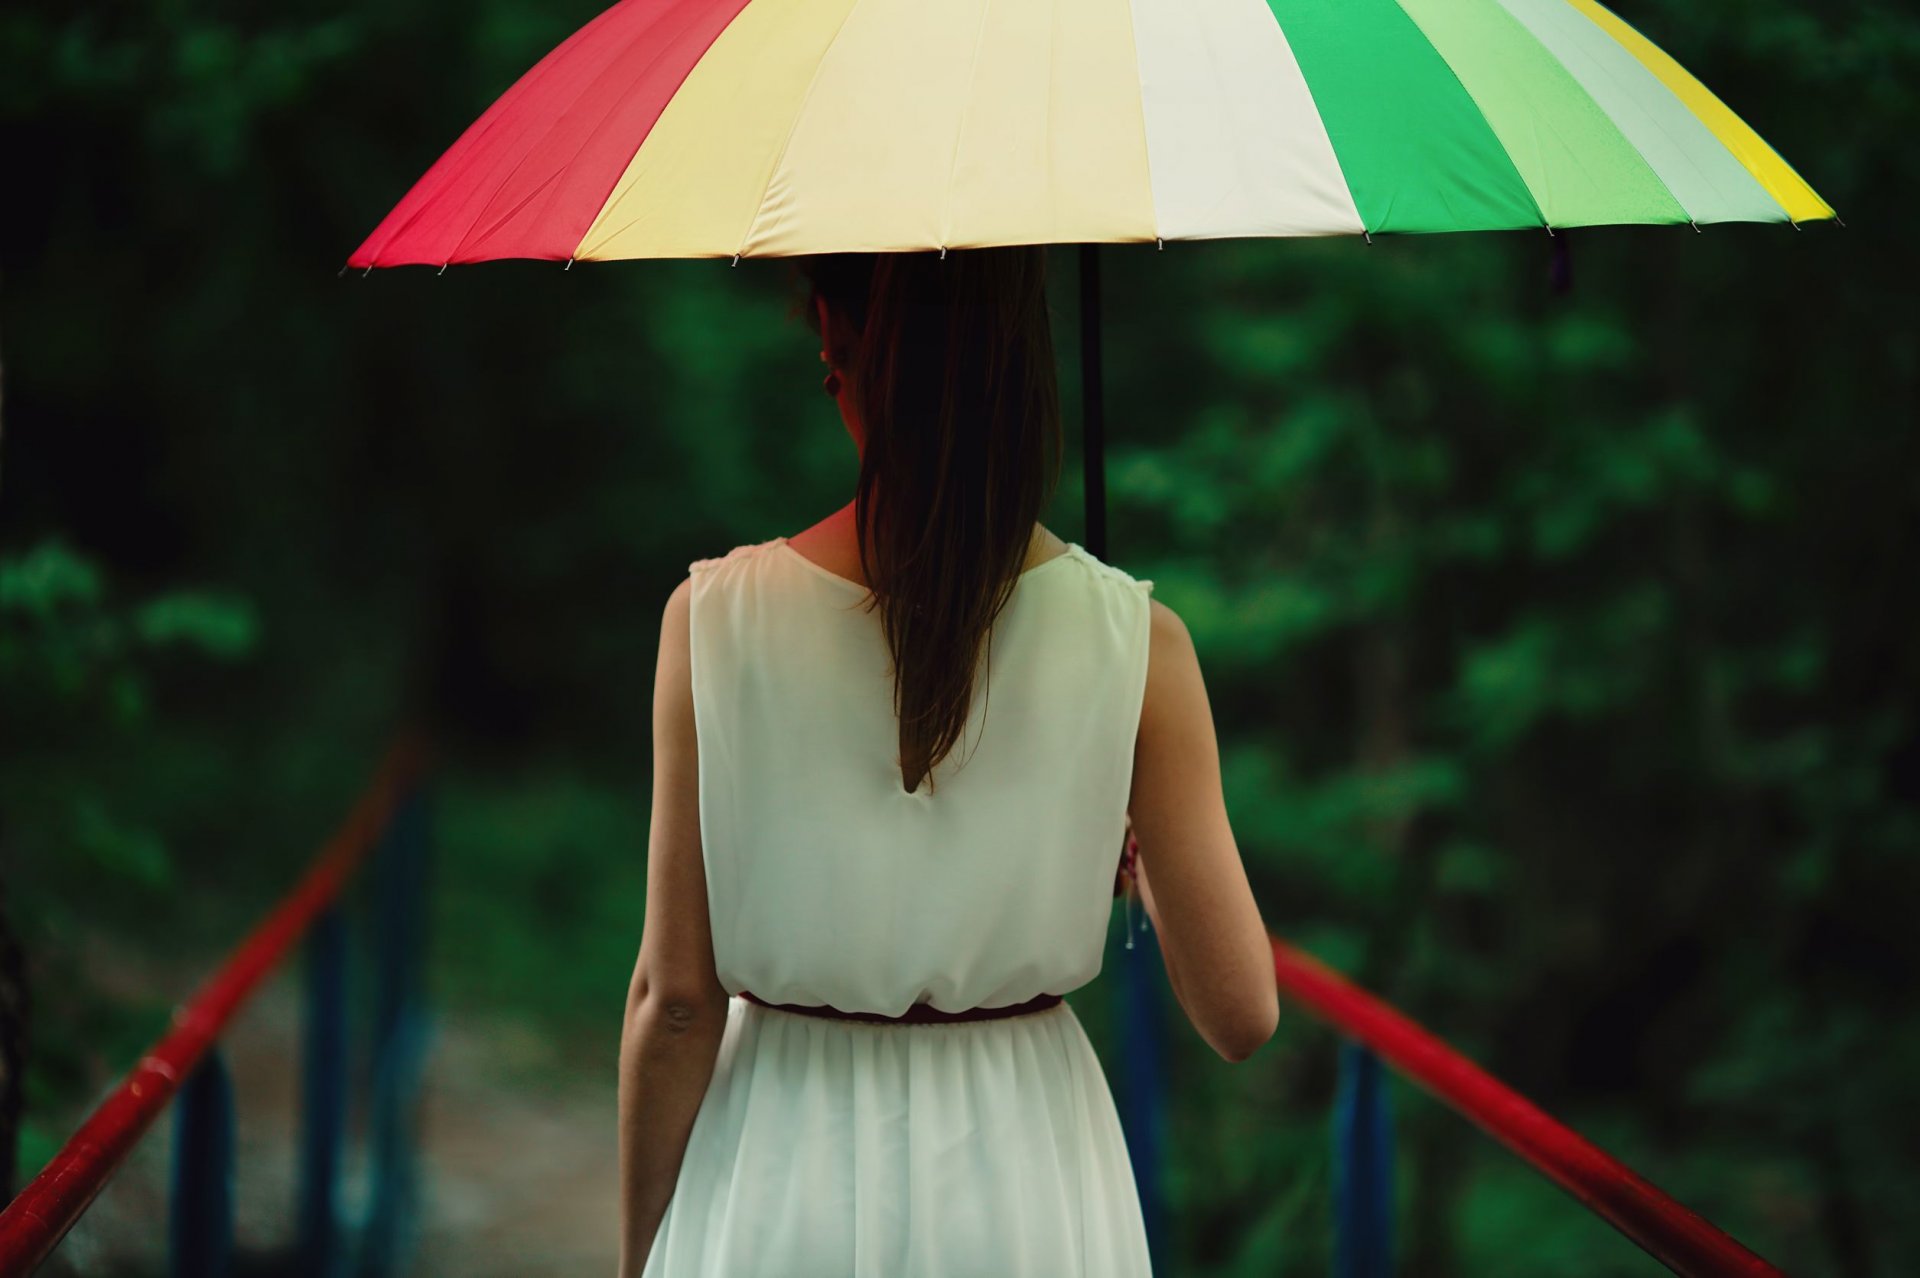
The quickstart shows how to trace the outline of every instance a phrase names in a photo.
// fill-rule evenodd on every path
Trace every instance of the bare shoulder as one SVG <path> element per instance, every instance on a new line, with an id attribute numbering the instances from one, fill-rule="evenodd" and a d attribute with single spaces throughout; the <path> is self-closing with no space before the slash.
<path id="1" fill-rule="evenodd" d="M 1140 742 L 1189 740 L 1212 720 L 1209 700 L 1196 649 L 1189 628 L 1175 610 L 1150 595 L 1149 650 L 1140 724 Z"/>
<path id="2" fill-rule="evenodd" d="M 691 579 L 683 579 L 669 595 L 663 607 L 662 625 L 656 661 L 653 696 L 655 741 L 656 750 L 669 752 L 692 748 L 693 696 L 692 687 L 692 649 L 690 631 Z"/>
<path id="3" fill-rule="evenodd" d="M 664 610 L 665 617 L 670 620 L 677 615 L 684 619 L 689 609 L 693 578 L 689 575 L 681 579 L 670 593 L 665 603 Z"/>
<path id="4" fill-rule="evenodd" d="M 1179 644 L 1191 648 L 1191 636 L 1182 618 L 1169 606 L 1156 597 L 1150 595 L 1150 632 L 1155 648 L 1164 644 Z"/>
<path id="5" fill-rule="evenodd" d="M 663 655 L 685 651 L 689 644 L 690 604 L 693 580 L 690 574 L 678 582 L 665 601 L 662 614 L 661 648 Z"/>
<path id="6" fill-rule="evenodd" d="M 1177 675 L 1198 664 L 1191 635 L 1183 619 L 1170 607 L 1157 598 L 1149 595 L 1150 617 L 1149 682 L 1164 681 L 1165 677 Z"/>

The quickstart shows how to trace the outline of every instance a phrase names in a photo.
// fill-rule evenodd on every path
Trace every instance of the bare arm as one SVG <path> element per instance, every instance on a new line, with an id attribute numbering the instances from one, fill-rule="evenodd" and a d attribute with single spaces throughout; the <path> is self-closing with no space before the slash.
<path id="1" fill-rule="evenodd" d="M 1226 1060 L 1243 1061 L 1271 1037 L 1278 1020 L 1278 1001 L 1271 947 L 1229 824 L 1224 800 L 1214 723 L 1198 660 L 1185 625 L 1171 609 L 1153 599 L 1148 679 L 1137 742 L 1129 809 L 1138 843 L 1138 879 L 1177 1000 L 1202 1037 Z"/>
<path id="2" fill-rule="evenodd" d="M 709 1085 L 726 1022 L 729 998 L 715 973 L 698 814 L 698 778 L 688 645 L 688 582 L 681 583 L 665 607 L 655 689 L 653 790 L 643 935 L 627 998 L 620 1052 L 618 1094 L 621 1201 L 620 1276 L 634 1278 L 642 1271 L 677 1181 L 691 1130 Z"/>

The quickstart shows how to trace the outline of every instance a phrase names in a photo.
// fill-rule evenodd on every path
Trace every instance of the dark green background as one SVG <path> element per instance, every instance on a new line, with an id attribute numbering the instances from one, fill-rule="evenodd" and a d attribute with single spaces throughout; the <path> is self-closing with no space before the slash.
<path id="1" fill-rule="evenodd" d="M 1617 10 L 1700 75 L 1840 210 L 1848 225 L 1573 230 L 1571 293 L 1550 292 L 1545 233 L 1107 247 L 1111 561 L 1155 583 L 1195 636 L 1218 720 L 1232 821 L 1269 925 L 1366 982 L 1677 1195 L 1796 1274 L 1905 1275 L 1920 1267 L 1920 1021 L 1913 1017 L 1920 894 L 1920 475 L 1912 234 L 1920 18 L 1904 5 L 1634 0 Z M 0 487 L 0 876 L 36 997 L 25 1170 L 163 1026 L 175 985 L 134 997 L 102 971 L 163 958 L 201 972 L 292 879 L 410 706 L 437 720 L 445 743 L 433 977 L 446 1017 L 519 1018 L 611 1094 L 611 1047 L 642 918 L 651 680 L 661 605 L 690 560 L 803 528 L 850 498 L 856 457 L 831 408 L 784 263 L 495 264 L 335 277 L 347 254 L 473 115 L 597 6 L 506 1 L 15 3 L 0 13 L 0 360 L 5 370 Z M 1277 1040 L 1241 1067 L 1213 1058 L 1169 1002 L 1175 1274 L 1323 1273 L 1334 1039 L 1290 1009 Z M 1404 1273 L 1447 1276 L 1647 1274 L 1655 1266 L 1462 1120 L 1398 1089 Z M 1074 251 L 1051 255 L 1069 421 L 1077 421 Z M 1105 982 L 1075 996 L 1118 1087 Z M 1082 539 L 1077 453 L 1047 525 Z"/>

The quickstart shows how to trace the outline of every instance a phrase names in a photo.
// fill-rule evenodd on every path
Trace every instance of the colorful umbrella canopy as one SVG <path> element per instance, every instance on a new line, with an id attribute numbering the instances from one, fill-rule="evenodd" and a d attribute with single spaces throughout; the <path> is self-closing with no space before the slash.
<path id="1" fill-rule="evenodd" d="M 1800 222 L 1834 217 L 1833 210 L 1746 124 L 1669 56 L 1593 0 L 621 0 L 550 52 L 466 131 L 349 259 L 355 267 L 527 258 L 562 261 L 673 257 L 756 257 L 843 251 L 1577 226 L 1610 223 Z"/>

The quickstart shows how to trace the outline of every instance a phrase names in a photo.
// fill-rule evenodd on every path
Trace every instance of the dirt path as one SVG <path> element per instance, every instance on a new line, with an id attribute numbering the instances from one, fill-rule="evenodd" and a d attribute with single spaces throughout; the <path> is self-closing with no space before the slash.
<path id="1" fill-rule="evenodd" d="M 517 1023 L 457 1019 L 439 1009 L 428 1059 L 422 1115 L 423 1210 L 413 1274 L 478 1278 L 611 1274 L 615 1268 L 616 1172 L 614 1069 L 611 1055 L 594 1071 L 565 1072 L 542 1065 L 543 1044 Z M 291 1240 L 299 1121 L 300 991 L 296 967 L 273 978 L 239 1015 L 222 1042 L 234 1083 L 236 1103 L 236 1241 L 243 1254 L 284 1248 Z M 171 1110 L 149 1133 L 41 1273 L 51 1277 L 164 1273 Z M 360 1147 L 366 1088 L 356 1082 L 344 1193 L 348 1220 L 360 1219 L 368 1191 Z"/>
<path id="2" fill-rule="evenodd" d="M 529 1046 L 525 1029 L 510 1024 L 462 1025 L 442 1019 L 430 1062 L 423 1136 L 426 1203 L 417 1272 L 426 1275 L 611 1275 L 616 1268 L 617 1194 L 615 1063 L 610 1051 L 602 1070 L 542 1085 L 515 1080 L 515 1062 Z"/>

